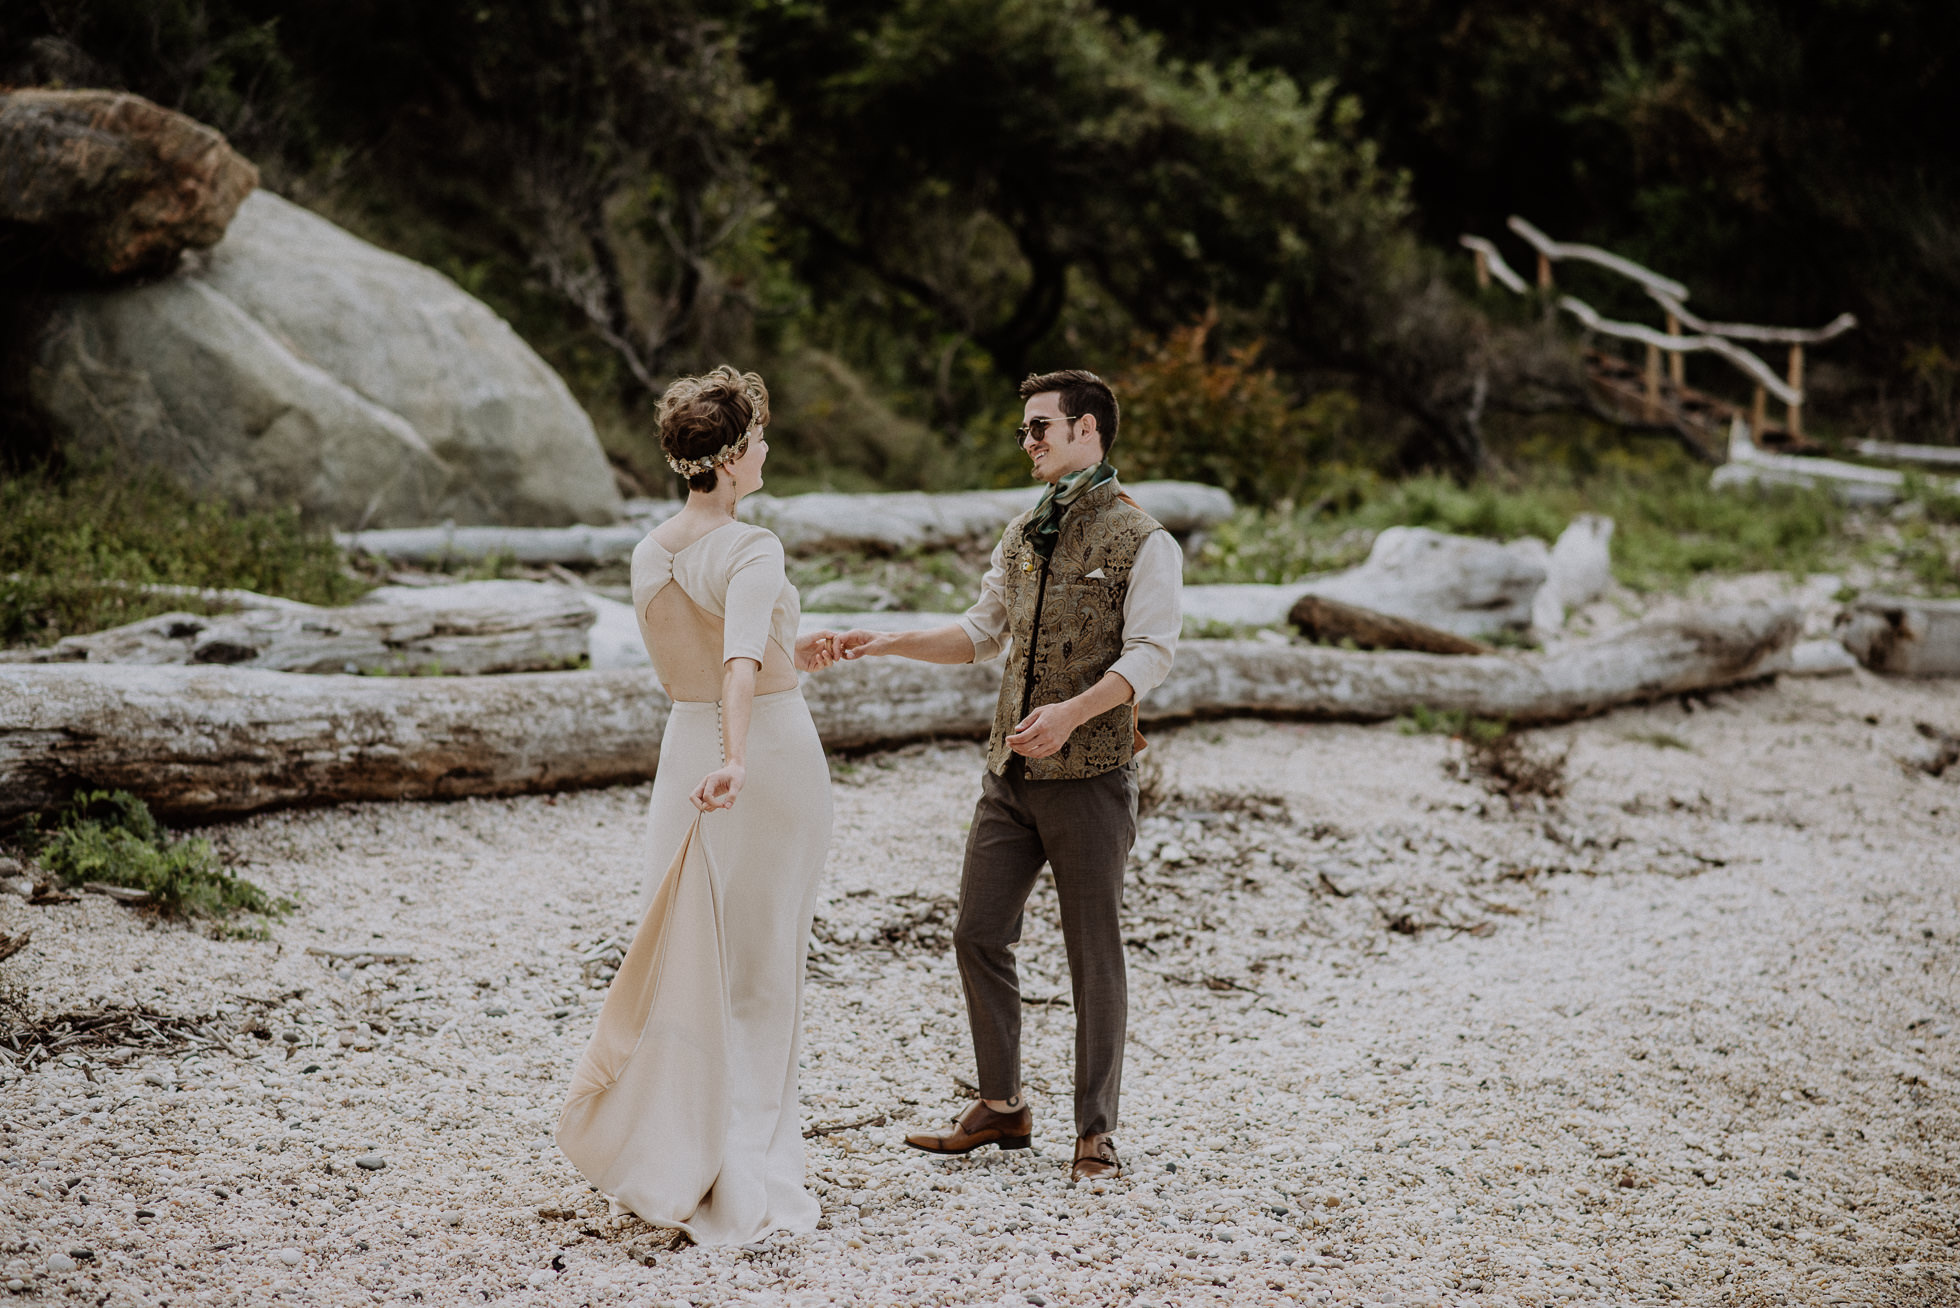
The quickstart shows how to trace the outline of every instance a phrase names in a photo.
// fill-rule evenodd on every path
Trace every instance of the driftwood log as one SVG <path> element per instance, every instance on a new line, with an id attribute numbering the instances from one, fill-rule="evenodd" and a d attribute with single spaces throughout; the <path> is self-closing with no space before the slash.
<path id="1" fill-rule="evenodd" d="M 1861 596 L 1839 616 L 1836 626 L 1837 639 L 1864 665 L 1876 672 L 1910 676 L 1960 676 L 1960 600 L 1936 600 L 1880 595 Z"/>
<path id="2" fill-rule="evenodd" d="M 232 668 L 83 665 L 0 665 L 0 818 L 47 807 L 86 787 L 126 788 L 167 816 L 210 818 L 301 804 L 519 794 L 643 780 L 653 774 L 669 704 L 646 670 L 408 679 L 308 676 Z M 1370 653 L 1256 641 L 1187 642 L 1174 672 L 1144 703 L 1145 721 L 1240 713 L 1375 721 L 1422 706 L 1526 723 L 1570 719 L 1626 702 L 1750 680 L 1784 668 L 1801 621 L 1794 605 L 1741 605 L 1646 623 L 1542 657 Z M 943 666 L 880 660 L 849 664 L 809 678 L 805 687 L 819 731 L 830 748 L 885 746 L 930 736 L 979 736 L 988 728 L 999 686 L 998 665 Z"/>
<path id="3" fill-rule="evenodd" d="M 221 816 L 287 806 L 355 800 L 439 798 L 523 793 L 608 784 L 651 775 L 668 706 L 648 672 L 579 672 L 443 678 L 315 676 L 246 669 L 82 664 L 0 666 L 0 816 L 44 808 L 87 786 L 127 789 L 171 818 Z"/>
<path id="4" fill-rule="evenodd" d="M 1489 654 L 1495 651 L 1485 644 L 1408 619 L 1396 617 L 1310 594 L 1301 596 L 1289 612 L 1289 620 L 1309 641 L 1336 646 L 1346 642 L 1362 650 L 1405 650 L 1447 655 Z"/>
<path id="5" fill-rule="evenodd" d="M 586 658 L 595 613 L 582 593 L 568 588 L 521 581 L 485 581 L 427 588 L 389 587 L 376 590 L 357 603 L 335 609 L 285 601 L 252 603 L 236 613 L 217 616 L 175 612 L 91 634 L 69 637 L 45 649 L 0 652 L 0 662 L 123 664 L 219 664 L 289 672 L 471 675 L 569 668 Z M 213 592 L 267 601 L 248 592 Z"/>
<path id="6" fill-rule="evenodd" d="M 1012 489 L 937 493 L 909 492 L 853 494 L 818 492 L 782 497 L 759 494 L 744 498 L 740 518 L 771 528 L 793 554 L 831 550 L 892 552 L 989 544 L 1013 517 L 1035 505 L 1042 491 L 1039 485 Z M 681 508 L 675 500 L 630 501 L 628 522 L 613 525 L 536 528 L 448 525 L 341 533 L 337 539 L 350 550 L 411 562 L 472 560 L 501 555 L 525 564 L 592 564 L 627 558 L 647 532 Z M 1179 481 L 1150 481 L 1124 487 L 1129 494 L 1167 529 L 1180 537 L 1218 525 L 1235 509 L 1229 493 L 1217 487 Z"/>
<path id="7" fill-rule="evenodd" d="M 1476 639 L 1506 633 L 1523 633 L 1532 626 L 1534 601 L 1547 580 L 1550 553 L 1543 541 L 1528 537 L 1505 543 L 1411 527 L 1391 527 L 1378 534 L 1365 561 L 1354 568 L 1278 585 L 1232 583 L 1184 587 L 1183 610 L 1187 622 L 1266 627 L 1284 622 L 1300 596 L 1311 594 Z"/>

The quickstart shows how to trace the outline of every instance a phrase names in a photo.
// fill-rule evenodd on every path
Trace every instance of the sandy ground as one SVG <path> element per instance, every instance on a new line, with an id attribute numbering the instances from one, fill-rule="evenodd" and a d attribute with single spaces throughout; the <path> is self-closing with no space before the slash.
<path id="1" fill-rule="evenodd" d="M 1067 1187 L 1071 1012 L 1051 893 L 1036 896 L 1023 953 L 1037 1149 L 939 1162 L 898 1146 L 905 1128 L 957 1112 L 971 1065 L 946 932 L 979 759 L 971 744 L 929 746 L 836 762 L 839 821 L 811 969 L 803 1092 L 824 1229 L 752 1250 L 673 1249 L 635 1219 L 615 1219 L 550 1146 L 550 1129 L 641 876 L 644 787 L 533 799 L 281 813 L 210 831 L 246 875 L 301 902 L 268 942 L 213 939 L 95 897 L 48 907 L 0 896 L 0 930 L 35 934 L 0 977 L 30 1019 L 98 1009 L 200 1018 L 45 1057 L 25 1041 L 0 1086 L 0 1283 L 31 1301 L 109 1303 L 961 1304 L 1960 1304 L 1960 766 L 1939 780 L 1900 762 L 1924 746 L 1915 723 L 1960 729 L 1960 684 L 1886 684 L 1862 673 L 1660 704 L 1532 735 L 1538 750 L 1570 750 L 1565 801 L 1516 807 L 1451 774 L 1459 746 L 1395 729 L 1225 720 L 1159 734 L 1164 804 L 1144 825 L 1128 903 L 1133 1015 L 1121 1144 L 1128 1176 L 1095 1192 Z"/>

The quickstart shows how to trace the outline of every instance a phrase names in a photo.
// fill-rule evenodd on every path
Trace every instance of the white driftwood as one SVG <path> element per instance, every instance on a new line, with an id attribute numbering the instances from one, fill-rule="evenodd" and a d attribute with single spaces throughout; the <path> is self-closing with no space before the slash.
<path id="1" fill-rule="evenodd" d="M 1857 658 L 1838 640 L 1833 638 L 1799 641 L 1791 650 L 1786 665 L 1778 670 L 1788 675 L 1819 677 L 1843 675 L 1853 672 L 1859 666 Z"/>
<path id="2" fill-rule="evenodd" d="M 1379 533 L 1366 561 L 1354 568 L 1279 585 L 1243 584 L 1196 585 L 1183 587 L 1183 616 L 1188 624 L 1259 627 L 1282 625 L 1301 596 L 1311 594 L 1475 639 L 1525 631 L 1532 622 L 1533 604 L 1548 572 L 1549 552 L 1543 541 L 1528 537 L 1502 544 L 1478 538 L 1448 535 L 1422 528 L 1394 527 Z"/>
<path id="3" fill-rule="evenodd" d="M 1859 322 L 1853 314 L 1843 312 L 1823 327 L 1813 329 L 1773 327 L 1749 324 L 1710 322 L 1687 310 L 1679 299 L 1649 287 L 1650 296 L 1689 330 L 1719 337 L 1776 344 L 1822 344 L 1856 328 Z"/>
<path id="4" fill-rule="evenodd" d="M 655 522 L 634 522 L 625 524 L 540 528 L 446 525 L 336 533 L 336 539 L 346 550 L 412 563 L 474 562 L 500 555 L 520 564 L 596 564 L 626 558 Z"/>
<path id="5" fill-rule="evenodd" d="M 1787 383 L 1757 356 L 1720 336 L 1706 334 L 1694 336 L 1671 335 L 1643 325 L 1605 319 L 1587 303 L 1567 294 L 1559 299 L 1559 307 L 1574 316 L 1590 331 L 1642 344 L 1668 353 L 1681 354 L 1706 351 L 1720 356 L 1748 375 L 1756 384 L 1785 404 L 1801 405 L 1804 398 L 1801 390 Z"/>
<path id="6" fill-rule="evenodd" d="M 125 788 L 168 817 L 212 817 L 307 804 L 514 794 L 630 781 L 652 775 L 669 703 L 647 672 L 570 672 L 446 678 L 307 676 L 250 669 L 71 665 L 0 665 L 0 816 L 49 807 L 84 787 Z"/>
<path id="7" fill-rule="evenodd" d="M 310 677 L 245 669 L 69 665 L 0 667 L 0 817 L 54 805 L 82 787 L 126 788 L 169 816 L 215 816 L 309 803 L 510 794 L 635 781 L 652 775 L 669 705 L 647 671 L 548 673 L 430 679 Z M 1523 721 L 1565 720 L 1629 701 L 1749 680 L 1783 667 L 1799 627 L 1799 611 L 1788 604 L 1732 606 L 1649 623 L 1544 656 L 1461 656 L 1364 652 L 1253 641 L 1187 642 L 1168 680 L 1144 701 L 1146 721 L 1238 712 L 1371 721 L 1424 707 Z M 809 677 L 805 687 L 820 734 L 830 748 L 887 746 L 926 736 L 981 736 L 993 716 L 1001 675 L 994 665 L 938 666 L 899 660 L 864 660 Z"/>
<path id="8" fill-rule="evenodd" d="M 1729 462 L 1714 470 L 1710 484 L 1717 489 L 1774 485 L 1825 489 L 1845 504 L 1865 506 L 1891 504 L 1903 494 L 1904 474 L 1894 470 L 1872 468 L 1827 458 L 1776 454 L 1760 449 L 1750 438 L 1746 424 L 1739 417 L 1731 426 Z"/>
<path id="9" fill-rule="evenodd" d="M 1480 266 L 1489 277 L 1494 278 L 1512 292 L 1518 294 L 1526 294 L 1529 288 L 1523 278 L 1511 268 L 1499 249 L 1487 239 L 1466 234 L 1459 237 L 1460 246 L 1471 250 L 1480 256 Z"/>
<path id="10" fill-rule="evenodd" d="M 1863 664 L 1874 671 L 1907 676 L 1960 676 L 1960 600 L 1939 600 L 1869 594 L 1856 600 L 1837 619 L 1836 634 L 1843 645 Z"/>
<path id="11" fill-rule="evenodd" d="M 1277 646 L 1261 642 L 1220 642 L 1204 655 L 1187 659 L 1184 645 L 1171 675 L 1146 701 L 1143 717 L 1176 717 L 1228 712 L 1264 712 L 1322 718 L 1381 719 L 1423 707 L 1526 722 L 1553 721 L 1588 715 L 1618 704 L 1748 680 L 1776 670 L 1800 631 L 1800 612 L 1789 604 L 1752 604 L 1700 610 L 1677 618 L 1649 621 L 1545 655 L 1454 656 L 1400 652 L 1364 653 L 1310 646 Z"/>
<path id="12" fill-rule="evenodd" d="M 1941 468 L 1960 469 L 1960 447 L 1885 442 L 1867 439 L 1856 442 L 1853 448 L 1862 456 L 1885 461 L 1909 463 Z"/>
<path id="13" fill-rule="evenodd" d="M 784 497 L 756 494 L 743 499 L 739 516 L 774 530 L 790 552 L 937 549 L 981 544 L 997 536 L 1010 519 L 1034 505 L 1043 488 L 1031 486 L 1004 490 L 937 493 L 912 492 L 856 494 L 820 492 Z M 627 558 L 646 532 L 679 509 L 678 501 L 636 501 L 629 503 L 630 521 L 618 525 L 551 528 L 460 527 L 454 525 L 343 533 L 338 537 L 344 548 L 410 562 L 468 561 L 501 555 L 526 564 L 594 564 Z M 1157 481 L 1125 486 L 1128 493 L 1167 529 L 1180 536 L 1213 527 L 1230 516 L 1234 507 L 1229 493 L 1217 487 L 1185 482 Z"/>
<path id="14" fill-rule="evenodd" d="M 282 601 L 279 607 L 252 605 L 237 613 L 214 617 L 175 612 L 85 636 L 69 637 L 46 649 L 9 653 L 8 661 L 144 664 L 224 664 L 293 672 L 442 673 L 467 675 L 565 668 L 585 657 L 593 614 L 578 591 L 523 581 L 488 581 L 429 588 L 383 587 L 352 606 L 325 608 Z"/>
<path id="15" fill-rule="evenodd" d="M 1615 272 L 1637 282 L 1649 291 L 1668 295 L 1678 301 L 1688 299 L 1688 290 L 1684 285 L 1625 258 L 1591 245 L 1555 241 L 1522 217 L 1514 215 L 1507 219 L 1507 226 L 1533 246 L 1539 254 L 1554 262 L 1572 259 L 1588 262 Z"/>
<path id="16" fill-rule="evenodd" d="M 1610 544 L 1615 525 L 1611 518 L 1584 513 L 1571 522 L 1552 547 L 1548 561 L 1546 581 L 1532 601 L 1532 625 L 1543 635 L 1561 630 L 1568 612 L 1593 601 L 1606 593 L 1612 583 Z"/>

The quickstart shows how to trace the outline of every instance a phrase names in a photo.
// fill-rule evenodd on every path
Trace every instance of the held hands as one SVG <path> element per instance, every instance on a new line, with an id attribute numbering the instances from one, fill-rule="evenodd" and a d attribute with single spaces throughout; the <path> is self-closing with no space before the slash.
<path id="1" fill-rule="evenodd" d="M 746 773 L 745 766 L 738 763 L 726 763 L 720 768 L 708 774 L 689 796 L 689 801 L 702 813 L 731 808 L 744 785 Z"/>
<path id="2" fill-rule="evenodd" d="M 1073 732 L 1085 719 L 1071 700 L 1045 705 L 1037 708 L 1018 723 L 1013 733 L 1006 737 L 1006 742 L 1013 751 L 1027 758 L 1045 758 L 1059 751 Z"/>
<path id="3" fill-rule="evenodd" d="M 793 662 L 797 671 L 818 671 L 829 667 L 844 655 L 841 645 L 844 634 L 826 630 L 798 637 L 794 643 Z"/>
<path id="4" fill-rule="evenodd" d="M 838 637 L 840 658 L 849 660 L 892 653 L 898 633 L 876 632 L 864 629 L 854 629 Z"/>

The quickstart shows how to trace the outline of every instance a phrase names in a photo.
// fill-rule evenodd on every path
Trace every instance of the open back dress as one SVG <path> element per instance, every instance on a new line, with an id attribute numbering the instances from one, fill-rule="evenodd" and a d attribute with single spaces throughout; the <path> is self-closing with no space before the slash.
<path id="1" fill-rule="evenodd" d="M 798 1085 L 804 967 L 814 903 L 833 823 L 828 768 L 792 663 L 799 599 L 786 578 L 780 541 L 764 529 L 731 522 L 671 554 L 649 535 L 631 560 L 633 601 L 648 653 L 673 705 L 662 739 L 648 823 L 649 872 L 640 899 L 640 924 L 601 1009 L 594 1035 L 575 1072 L 556 1135 L 560 1149 L 596 1187 L 651 1224 L 680 1229 L 700 1244 L 743 1244 L 777 1231 L 813 1230 L 820 1207 L 806 1189 Z M 747 746 L 746 781 L 733 808 L 700 815 L 687 795 L 723 761 L 721 687 L 724 662 L 737 656 L 760 664 Z"/>

